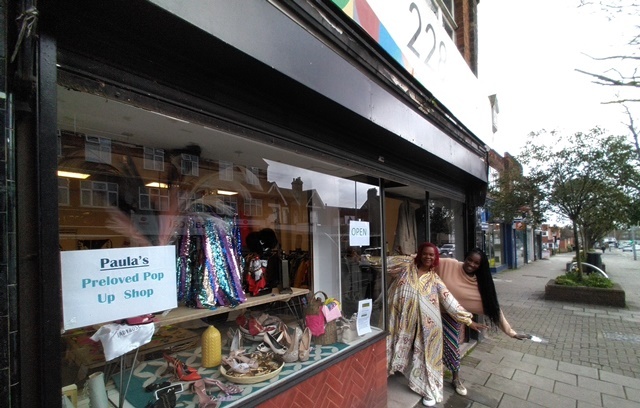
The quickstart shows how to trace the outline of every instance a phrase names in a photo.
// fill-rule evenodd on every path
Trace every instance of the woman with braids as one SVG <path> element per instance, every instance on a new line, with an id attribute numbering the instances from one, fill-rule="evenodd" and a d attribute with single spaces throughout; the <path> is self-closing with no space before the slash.
<path id="1" fill-rule="evenodd" d="M 473 248 L 467 254 L 463 263 L 453 259 L 440 259 L 437 273 L 451 293 L 464 309 L 474 314 L 488 316 L 492 323 L 497 326 L 506 334 L 513 338 L 521 340 L 528 337 L 524 334 L 519 334 L 513 330 L 501 312 L 487 257 L 481 249 Z M 442 311 L 442 317 L 444 350 L 443 355 L 444 364 L 452 373 L 452 384 L 458 394 L 466 396 L 467 392 L 459 377 L 460 361 L 459 342 L 460 324 L 446 312 Z"/>

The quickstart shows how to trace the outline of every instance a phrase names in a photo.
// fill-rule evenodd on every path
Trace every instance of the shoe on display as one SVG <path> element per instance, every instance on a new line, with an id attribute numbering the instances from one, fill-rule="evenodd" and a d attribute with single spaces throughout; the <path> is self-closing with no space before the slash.
<path id="1" fill-rule="evenodd" d="M 311 334 L 310 330 L 307 326 L 302 333 L 300 340 L 299 347 L 299 359 L 301 362 L 305 362 L 309 360 L 310 356 L 311 344 Z"/>
<path id="2" fill-rule="evenodd" d="M 460 395 L 464 396 L 467 395 L 467 390 L 462 383 L 460 379 L 457 379 L 452 381 L 452 385 L 457 393 Z"/>

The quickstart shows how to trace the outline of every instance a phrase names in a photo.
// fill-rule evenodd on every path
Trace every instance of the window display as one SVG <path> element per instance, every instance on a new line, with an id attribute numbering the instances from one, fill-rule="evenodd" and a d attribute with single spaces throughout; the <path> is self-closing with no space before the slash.
<path id="1" fill-rule="evenodd" d="M 274 380 L 296 375 L 367 337 L 341 334 L 363 299 L 375 299 L 372 335 L 381 334 L 383 294 L 380 188 L 359 172 L 252 139 L 239 137 L 211 120 L 194 123 L 163 113 L 151 111 L 59 86 L 59 204 L 60 246 L 65 261 L 62 266 L 64 307 L 79 315 L 91 312 L 87 320 L 65 321 L 62 337 L 65 345 L 64 385 L 74 383 L 84 388 L 90 375 L 103 372 L 106 391 L 117 405 L 121 395 L 134 406 L 155 406 L 173 399 L 161 395 L 172 394 L 182 406 L 240 406 L 244 399 L 276 386 Z M 151 325 L 156 328 L 152 339 L 135 350 L 135 367 L 131 371 L 131 354 L 117 366 L 105 360 L 103 347 L 90 338 L 109 323 Z M 322 328 L 333 332 L 334 338 L 313 334 L 304 316 L 309 302 L 318 291 L 326 294 L 321 306 Z M 147 265 L 130 250 L 168 247 L 171 256 L 162 256 L 162 265 Z M 158 292 L 140 285 L 160 273 L 174 276 L 152 281 L 178 304 L 175 308 L 157 300 Z M 76 282 L 86 282 L 98 292 L 75 298 Z M 135 309 L 125 302 L 125 293 L 142 294 Z M 220 333 L 220 340 L 205 340 L 203 334 L 212 326 Z M 110 265 L 109 250 L 128 262 Z M 221 355 L 220 362 L 212 367 L 211 353 Z M 91 306 L 95 299 L 104 299 L 99 308 Z"/>

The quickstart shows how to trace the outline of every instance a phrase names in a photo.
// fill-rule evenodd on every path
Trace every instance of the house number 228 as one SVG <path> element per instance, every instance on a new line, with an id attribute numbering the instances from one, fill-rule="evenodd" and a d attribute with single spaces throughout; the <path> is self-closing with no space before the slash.
<path id="1" fill-rule="evenodd" d="M 443 41 L 437 41 L 436 33 L 432 24 L 427 23 L 423 32 L 422 18 L 418 7 L 413 1 L 408 8 L 411 13 L 416 12 L 418 19 L 418 25 L 413 35 L 407 45 L 410 50 L 419 58 L 421 58 L 421 53 L 416 48 L 416 43 L 421 35 L 425 35 L 427 36 L 426 40 L 428 45 L 424 51 L 427 54 L 423 61 L 426 65 L 438 71 L 446 61 L 446 47 Z M 433 65 L 434 56 L 438 57 L 436 66 Z"/>

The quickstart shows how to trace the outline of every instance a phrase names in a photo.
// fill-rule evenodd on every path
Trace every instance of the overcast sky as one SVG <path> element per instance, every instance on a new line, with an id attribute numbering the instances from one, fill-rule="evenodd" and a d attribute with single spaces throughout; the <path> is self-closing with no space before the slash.
<path id="1" fill-rule="evenodd" d="M 603 101 L 616 99 L 614 89 L 592 84 L 590 77 L 575 71 L 576 68 L 600 73 L 605 70 L 585 54 L 593 56 L 609 56 L 631 37 L 633 26 L 628 19 L 620 18 L 612 24 L 599 9 L 578 9 L 578 0 L 482 0 L 478 5 L 479 55 L 479 78 L 489 94 L 497 94 L 500 112 L 498 119 L 499 131 L 487 143 L 500 154 L 508 152 L 516 156 L 524 145 L 529 132 L 543 129 L 567 132 L 586 131 L 597 125 L 613 133 L 627 135 L 628 131 L 622 123 L 627 119 L 619 105 L 601 105 Z"/>

